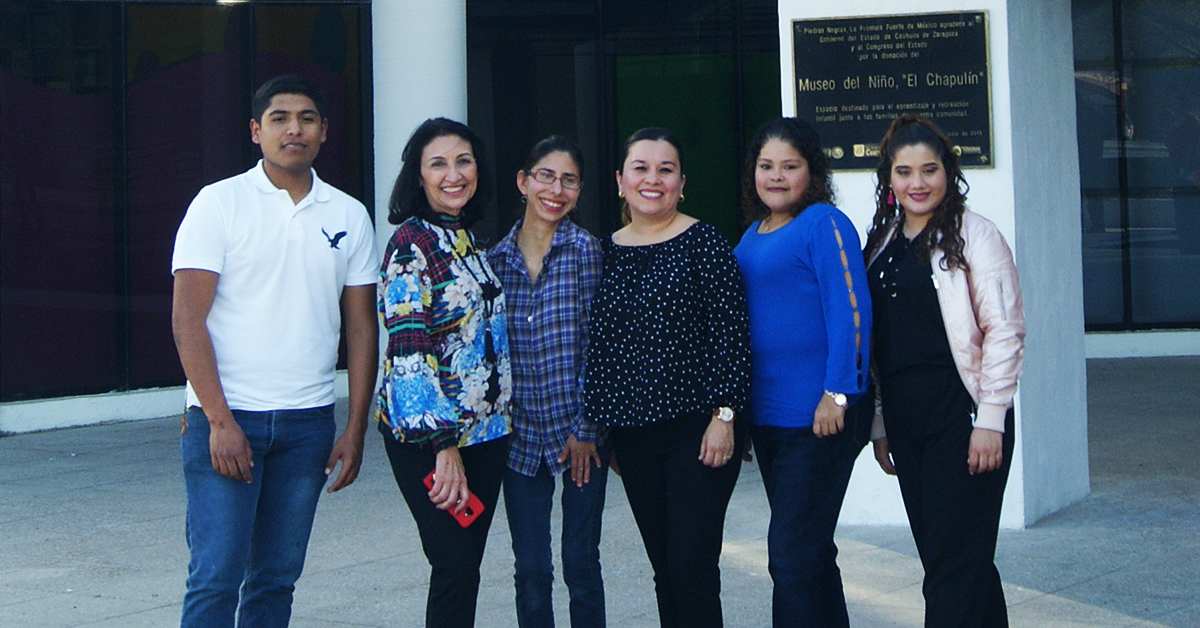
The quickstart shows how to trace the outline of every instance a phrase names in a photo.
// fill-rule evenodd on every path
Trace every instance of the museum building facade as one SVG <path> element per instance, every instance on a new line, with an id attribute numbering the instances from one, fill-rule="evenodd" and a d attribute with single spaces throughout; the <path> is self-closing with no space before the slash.
<path id="1" fill-rule="evenodd" d="M 792 20 L 962 10 L 962 3 L 756 0 L 683 0 L 649 3 L 633 0 L 521 0 L 85 1 L 5 0 L 0 12 L 0 433 L 168 414 L 181 409 L 183 377 L 170 330 L 172 244 L 186 206 L 201 186 L 245 170 L 259 158 L 248 132 L 249 93 L 271 75 L 300 72 L 317 82 L 329 101 L 330 134 L 315 166 L 322 178 L 360 199 L 374 213 L 380 243 L 387 239 L 386 202 L 407 134 L 427 116 L 464 118 L 481 134 L 496 166 L 497 198 L 477 233 L 486 241 L 496 241 L 519 216 L 519 199 L 512 178 L 532 143 L 553 132 L 576 138 L 589 169 L 576 220 L 600 237 L 620 225 L 613 177 L 624 137 L 644 125 L 667 126 L 681 138 L 689 182 L 685 209 L 737 239 L 739 168 L 745 143 L 760 123 L 774 115 L 795 113 Z M 1200 3 L 1103 0 L 978 3 L 992 21 L 990 66 L 1020 81 L 1015 52 L 996 41 L 1019 36 L 1022 13 L 1057 6 L 1071 34 L 1073 89 L 1056 103 L 1075 112 L 1070 138 L 1070 173 L 1077 172 L 1075 225 L 1054 235 L 1076 260 L 1060 269 L 1079 296 L 1065 320 L 1079 320 L 1088 356 L 1200 354 L 1200 83 Z M 873 186 L 867 173 L 838 173 L 835 179 L 844 208 L 863 230 Z M 1012 117 L 993 73 L 991 95 L 998 136 L 1020 137 L 1028 120 Z M 1000 140 L 994 170 L 1016 167 L 1013 150 Z M 993 170 L 970 170 L 986 183 Z"/>

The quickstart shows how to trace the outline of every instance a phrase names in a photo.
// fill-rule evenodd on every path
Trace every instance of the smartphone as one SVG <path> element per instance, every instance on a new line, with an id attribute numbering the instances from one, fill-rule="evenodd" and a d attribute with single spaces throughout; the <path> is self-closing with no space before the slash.
<path id="1" fill-rule="evenodd" d="M 460 513 L 455 512 L 454 507 L 447 511 L 459 524 L 463 528 L 467 528 L 481 515 L 484 510 L 484 504 L 472 493 L 468 489 L 468 500 L 465 509 Z M 432 490 L 435 472 L 431 471 L 424 479 L 424 484 L 428 490 Z"/>

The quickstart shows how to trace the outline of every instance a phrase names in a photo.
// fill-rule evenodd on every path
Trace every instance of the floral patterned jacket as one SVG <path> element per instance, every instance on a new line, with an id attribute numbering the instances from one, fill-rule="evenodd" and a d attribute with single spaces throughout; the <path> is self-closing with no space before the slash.
<path id="1" fill-rule="evenodd" d="M 397 228 L 386 249 L 378 286 L 378 311 L 388 334 L 382 382 L 379 390 L 377 417 L 381 432 L 393 434 L 400 442 L 410 442 L 439 451 L 451 446 L 464 447 L 502 437 L 511 432 L 510 405 L 512 386 L 504 300 L 500 282 L 468 231 L 453 217 L 442 216 L 438 225 L 419 218 L 409 218 Z"/>

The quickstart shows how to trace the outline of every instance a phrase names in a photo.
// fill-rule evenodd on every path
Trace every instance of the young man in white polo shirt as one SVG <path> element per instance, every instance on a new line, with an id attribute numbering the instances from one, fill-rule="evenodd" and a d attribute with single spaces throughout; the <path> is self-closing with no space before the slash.
<path id="1" fill-rule="evenodd" d="M 340 471 L 328 489 L 331 493 L 351 484 L 358 475 L 377 365 L 378 331 L 374 290 L 379 270 L 371 221 L 362 203 L 321 181 L 311 167 L 328 130 L 322 95 L 310 81 L 297 76 L 280 76 L 265 83 L 252 99 L 251 139 L 262 148 L 263 159 L 250 171 L 203 188 L 192 203 L 178 231 L 172 264 L 174 276 L 173 330 L 187 380 L 187 412 L 180 446 L 188 498 L 186 533 L 191 555 L 181 626 L 234 626 L 261 628 L 288 625 L 295 581 L 300 577 L 319 493 L 340 460 Z M 348 426 L 335 444 L 334 379 L 342 316 L 346 323 L 350 393 Z"/>

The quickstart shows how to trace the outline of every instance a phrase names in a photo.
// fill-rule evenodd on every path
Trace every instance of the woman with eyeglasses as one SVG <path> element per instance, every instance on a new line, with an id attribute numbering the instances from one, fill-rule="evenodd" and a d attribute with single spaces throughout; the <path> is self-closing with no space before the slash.
<path id="1" fill-rule="evenodd" d="M 583 412 L 583 376 L 592 298 L 601 275 L 601 250 L 597 239 L 567 218 L 576 206 L 582 185 L 583 157 L 578 147 L 566 137 L 551 135 L 535 145 L 515 179 L 525 204 L 523 216 L 489 253 L 489 260 L 504 285 L 514 384 L 513 433 L 503 487 L 514 556 L 517 619 L 520 628 L 554 628 L 551 592 L 554 579 L 550 521 L 555 483 L 561 479 L 562 532 L 561 541 L 562 574 L 569 591 L 571 628 L 605 627 L 605 599 L 599 559 L 599 546 L 607 476 L 607 451 L 602 434 Z"/>
<path id="2" fill-rule="evenodd" d="M 378 308 L 388 335 L 377 417 L 395 479 L 417 525 L 422 547 L 432 567 L 426 609 L 426 626 L 468 627 L 474 624 L 481 563 L 508 456 L 509 410 L 512 393 L 504 299 L 500 283 L 468 229 L 480 217 L 491 192 L 488 162 L 480 140 L 466 125 L 443 118 L 426 120 L 415 131 L 402 152 L 403 163 L 389 202 L 389 222 L 399 225 L 387 245 L 379 285 Z M 377 531 L 384 542 L 403 547 L 411 541 L 399 535 L 404 526 Z"/>

